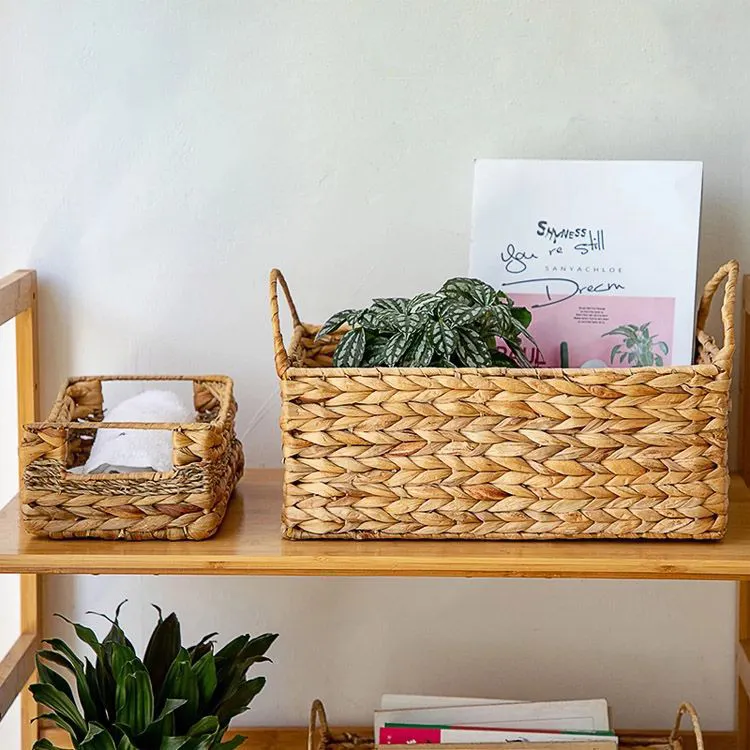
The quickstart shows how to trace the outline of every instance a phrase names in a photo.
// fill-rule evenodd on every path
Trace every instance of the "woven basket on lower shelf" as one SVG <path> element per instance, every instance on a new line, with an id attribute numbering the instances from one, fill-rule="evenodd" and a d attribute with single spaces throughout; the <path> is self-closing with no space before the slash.
<path id="1" fill-rule="evenodd" d="M 332 355 L 341 332 L 314 341 L 320 326 L 301 322 L 282 274 L 274 269 L 271 275 L 271 304 L 276 368 L 281 382 L 284 477 L 283 528 L 287 538 L 538 539 L 648 538 L 719 539 L 726 531 L 728 504 L 727 428 L 734 342 L 734 304 L 739 264 L 733 261 L 722 267 L 708 283 L 699 306 L 695 365 L 622 369 L 551 369 L 333 368 Z M 720 348 L 704 330 L 712 298 L 724 280 L 727 285 L 722 306 L 723 340 Z M 282 287 L 290 308 L 294 327 L 290 347 L 285 349 L 279 322 L 278 284 Z"/>
<path id="2" fill-rule="evenodd" d="M 395 750 L 413 749 L 415 745 L 377 745 L 372 738 L 351 733 L 333 734 L 328 723 L 324 707 L 320 700 L 315 700 L 312 705 L 308 735 L 308 750 L 375 750 L 375 748 L 389 748 Z M 683 744 L 680 735 L 680 728 L 683 715 L 688 714 L 691 719 L 695 738 L 696 750 L 704 750 L 704 742 L 701 728 L 697 713 L 691 703 L 684 703 L 679 708 L 673 729 L 669 735 L 657 736 L 645 736 L 629 734 L 618 737 L 618 747 L 630 750 L 683 750 Z M 508 744 L 483 743 L 479 745 L 473 744 L 450 744 L 451 750 L 503 750 Z M 522 742 L 524 750 L 549 750 L 550 743 Z M 599 746 L 603 743 L 591 743 Z M 584 743 L 573 743 L 577 746 Z"/>
<path id="3" fill-rule="evenodd" d="M 26 530 L 34 535 L 56 538 L 93 537 L 134 541 L 156 539 L 179 540 L 199 540 L 213 536 L 223 520 L 230 496 L 242 473 L 244 462 L 242 447 L 234 433 L 235 406 L 232 380 L 224 376 L 109 376 L 70 379 L 62 389 L 47 421 L 25 426 L 20 452 L 23 474 L 21 494 L 23 520 Z M 192 423 L 108 423 L 103 421 L 102 381 L 192 381 L 196 420 Z M 86 463 L 97 429 L 172 430 L 173 471 L 124 474 L 75 474 L 67 470 Z"/>

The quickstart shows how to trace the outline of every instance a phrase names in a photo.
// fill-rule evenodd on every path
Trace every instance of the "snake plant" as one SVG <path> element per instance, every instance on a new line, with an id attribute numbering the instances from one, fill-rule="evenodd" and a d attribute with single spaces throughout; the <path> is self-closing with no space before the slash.
<path id="1" fill-rule="evenodd" d="M 120 604 L 105 638 L 100 642 L 92 629 L 65 619 L 74 629 L 78 639 L 93 651 L 95 661 L 80 658 L 64 640 L 54 638 L 46 640 L 36 656 L 39 682 L 29 687 L 35 700 L 49 711 L 39 717 L 49 720 L 68 733 L 75 750 L 232 750 L 242 744 L 244 738 L 222 739 L 231 719 L 244 711 L 266 683 L 264 677 L 246 678 L 247 671 L 253 664 L 270 661 L 265 654 L 278 635 L 239 636 L 220 649 L 215 651 L 214 633 L 205 636 L 196 644 L 187 648 L 182 644 L 179 620 L 174 613 L 165 618 L 157 606 L 158 619 L 143 657 L 139 658 L 119 623 Z M 61 750 L 46 739 L 35 742 L 34 750 Z"/>

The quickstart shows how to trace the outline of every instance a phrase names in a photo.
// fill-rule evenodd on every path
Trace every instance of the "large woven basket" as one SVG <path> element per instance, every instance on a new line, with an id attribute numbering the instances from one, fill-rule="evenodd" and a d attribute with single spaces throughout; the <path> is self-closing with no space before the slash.
<path id="1" fill-rule="evenodd" d="M 308 750 L 374 750 L 387 747 L 391 750 L 402 750 L 413 749 L 416 745 L 377 745 L 371 736 L 349 732 L 335 733 L 331 731 L 322 702 L 316 699 L 312 706 L 308 734 Z M 655 736 L 646 736 L 627 734 L 618 736 L 618 747 L 630 750 L 683 750 L 683 741 L 680 734 L 682 716 L 686 714 L 691 718 L 694 733 L 696 750 L 704 750 L 704 741 L 698 716 L 692 704 L 685 703 L 680 706 L 672 731 L 669 735 Z M 481 743 L 468 745 L 452 744 L 448 746 L 451 750 L 504 750 L 508 744 Z M 523 742 L 524 750 L 549 750 L 551 743 L 543 743 Z M 590 743 L 573 743 L 578 748 Z M 591 743 L 592 747 L 603 743 Z M 571 743 L 565 742 L 565 746 L 570 747 Z"/>
<path id="2" fill-rule="evenodd" d="M 725 533 L 728 509 L 727 426 L 734 342 L 734 308 L 738 266 L 735 260 L 724 265 L 706 285 L 697 317 L 696 365 L 626 369 L 547 369 L 333 368 L 332 355 L 341 332 L 314 341 L 319 326 L 301 322 L 282 274 L 272 270 L 270 290 L 276 369 L 281 382 L 284 473 L 283 531 L 286 538 L 537 539 L 651 538 L 718 539 Z M 722 306 L 723 340 L 720 348 L 704 330 L 712 299 L 723 280 L 727 282 Z M 294 330 L 289 348 L 285 348 L 279 321 L 278 285 L 289 303 Z"/>
<path id="3" fill-rule="evenodd" d="M 26 425 L 20 449 L 23 477 L 21 492 L 22 514 L 26 530 L 34 535 L 56 538 L 93 537 L 124 540 L 200 540 L 214 535 L 223 519 L 230 496 L 242 473 L 244 462 L 242 447 L 235 435 L 234 422 L 236 411 L 232 380 L 223 376 L 108 376 L 70 379 L 62 388 L 47 421 Z M 159 381 L 192 381 L 196 417 L 193 423 L 104 423 L 102 382 L 124 380 Z M 67 470 L 86 463 L 97 429 L 172 430 L 173 471 L 124 474 L 75 474 Z"/>

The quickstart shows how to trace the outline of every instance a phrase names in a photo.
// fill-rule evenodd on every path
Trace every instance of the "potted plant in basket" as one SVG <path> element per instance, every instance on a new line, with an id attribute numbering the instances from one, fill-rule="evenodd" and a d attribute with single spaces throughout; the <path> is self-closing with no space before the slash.
<path id="1" fill-rule="evenodd" d="M 335 314 L 318 330 L 317 339 L 326 336 L 346 325 L 350 328 L 340 339 L 334 352 L 333 365 L 337 367 L 531 367 L 523 348 L 524 339 L 536 349 L 536 345 L 527 329 L 531 321 L 531 313 L 527 308 L 516 306 L 507 294 L 478 279 L 456 278 L 448 280 L 437 292 L 420 294 L 412 298 L 376 298 L 370 307 L 358 310 L 348 309 Z"/>
<path id="2" fill-rule="evenodd" d="M 278 635 L 265 634 L 252 638 L 248 635 L 239 636 L 217 651 L 212 640 L 216 633 L 207 634 L 196 644 L 187 648 L 182 645 L 179 620 L 174 613 L 165 618 L 157 607 L 158 620 L 143 657 L 139 658 L 118 622 L 119 606 L 106 637 L 100 642 L 93 630 L 81 624 L 71 623 L 79 639 L 93 651 L 96 660 L 80 659 L 65 641 L 55 638 L 44 641 L 45 647 L 36 656 L 39 681 L 30 688 L 35 700 L 49 711 L 40 715 L 67 732 L 75 750 L 233 750 L 241 745 L 245 738 L 237 736 L 225 742 L 223 738 L 231 719 L 245 710 L 265 684 L 265 677 L 246 678 L 246 673 L 253 664 L 270 661 L 265 654 Z M 35 742 L 34 750 L 60 750 L 46 738 Z"/>

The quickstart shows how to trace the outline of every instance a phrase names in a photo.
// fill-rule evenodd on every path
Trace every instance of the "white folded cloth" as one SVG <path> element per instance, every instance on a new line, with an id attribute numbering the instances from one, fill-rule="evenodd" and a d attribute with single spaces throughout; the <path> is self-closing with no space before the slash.
<path id="1" fill-rule="evenodd" d="M 82 473 L 101 473 L 151 471 L 163 472 L 172 470 L 172 431 L 153 429 L 112 429 L 101 427 L 96 432 L 90 455 L 82 469 Z M 182 423 L 194 421 L 194 415 L 173 391 L 149 390 L 121 402 L 105 413 L 105 422 L 162 423 Z"/>

